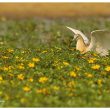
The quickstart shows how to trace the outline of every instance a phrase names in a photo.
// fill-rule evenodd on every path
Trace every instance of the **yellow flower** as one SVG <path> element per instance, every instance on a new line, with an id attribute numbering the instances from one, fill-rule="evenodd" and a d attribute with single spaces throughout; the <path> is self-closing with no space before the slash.
<path id="1" fill-rule="evenodd" d="M 76 66 L 75 68 L 78 72 L 80 69 L 80 67 Z"/>
<path id="2" fill-rule="evenodd" d="M 68 84 L 69 87 L 71 87 L 75 86 L 75 82 L 74 81 L 70 81 Z"/>
<path id="3" fill-rule="evenodd" d="M 27 99 L 25 98 L 21 98 L 20 101 L 22 103 L 26 103 L 27 101 Z"/>
<path id="4" fill-rule="evenodd" d="M 11 53 L 15 50 L 12 49 L 7 49 L 8 52 Z"/>
<path id="5" fill-rule="evenodd" d="M 67 65 L 68 67 L 69 63 L 64 61 L 63 63 L 66 67 Z"/>
<path id="6" fill-rule="evenodd" d="M 38 89 L 37 88 L 36 93 L 48 94 L 49 93 L 47 88 L 43 88 L 42 89 Z"/>
<path id="7" fill-rule="evenodd" d="M 10 98 L 11 97 L 7 94 L 3 95 L 6 96 L 4 98 L 5 100 L 9 100 Z"/>
<path id="8" fill-rule="evenodd" d="M 35 67 L 35 64 L 34 63 L 30 63 L 27 65 L 31 68 Z"/>
<path id="9" fill-rule="evenodd" d="M 23 86 L 23 90 L 26 92 L 29 92 L 31 90 L 30 87 L 26 86 L 24 88 Z"/>
<path id="10" fill-rule="evenodd" d="M 33 78 L 29 78 L 28 81 L 33 82 Z"/>
<path id="11" fill-rule="evenodd" d="M 57 91 L 59 90 L 59 87 L 57 86 L 53 86 L 53 89 Z"/>
<path id="12" fill-rule="evenodd" d="M 25 52 L 23 49 L 21 53 L 24 54 Z"/>
<path id="13" fill-rule="evenodd" d="M 75 95 L 76 94 L 70 93 L 69 92 L 68 96 L 71 97 Z"/>
<path id="14" fill-rule="evenodd" d="M 57 67 L 58 71 L 59 70 L 63 68 L 63 66 L 59 65 Z"/>
<path id="15" fill-rule="evenodd" d="M 19 80 L 23 80 L 24 79 L 24 75 L 23 74 L 19 74 L 18 76 L 17 74 L 17 77 Z"/>
<path id="16" fill-rule="evenodd" d="M 98 79 L 97 81 L 98 85 L 100 85 L 101 86 L 103 82 L 103 80 L 102 79 Z"/>
<path id="17" fill-rule="evenodd" d="M 108 72 L 110 71 L 110 66 L 108 66 L 104 69 Z"/>
<path id="18" fill-rule="evenodd" d="M 17 56 L 14 58 L 19 59 L 19 57 Z"/>
<path id="19" fill-rule="evenodd" d="M 24 66 L 23 65 L 20 65 L 19 64 L 18 69 L 23 70 L 24 68 Z"/>
<path id="20" fill-rule="evenodd" d="M 94 56 L 98 56 L 98 54 L 94 53 L 93 54 Z"/>
<path id="21" fill-rule="evenodd" d="M 14 34 L 17 36 L 20 34 L 17 32 Z"/>
<path id="22" fill-rule="evenodd" d="M 106 76 L 107 74 L 107 72 L 106 71 L 102 71 L 101 73 L 100 71 L 100 74 Z"/>
<path id="23" fill-rule="evenodd" d="M 4 43 L 5 42 L 0 42 L 0 45 L 3 45 Z"/>
<path id="24" fill-rule="evenodd" d="M 95 70 L 99 70 L 100 69 L 100 65 L 96 64 L 98 65 L 93 65 L 91 68 Z"/>
<path id="25" fill-rule="evenodd" d="M 93 63 L 98 59 L 94 58 L 90 58 L 88 61 L 88 63 Z"/>
<path id="26" fill-rule="evenodd" d="M 68 74 L 72 77 L 77 77 L 77 74 L 73 71 L 72 71 Z"/>
<path id="27" fill-rule="evenodd" d="M 43 50 L 45 51 L 42 51 L 42 53 L 47 53 L 47 50 Z"/>
<path id="28" fill-rule="evenodd" d="M 10 70 L 13 69 L 13 66 L 8 66 L 9 71 Z"/>
<path id="29" fill-rule="evenodd" d="M 7 67 L 3 67 L 4 72 L 5 71 L 8 71 L 10 69 Z"/>
<path id="30" fill-rule="evenodd" d="M 93 74 L 89 73 L 85 73 L 85 74 L 88 78 L 92 78 L 93 76 Z"/>
<path id="31" fill-rule="evenodd" d="M 48 78 L 44 76 L 45 77 L 40 77 L 38 81 L 41 83 L 44 83 L 48 81 Z"/>
<path id="32" fill-rule="evenodd" d="M 14 74 L 11 73 L 7 74 L 11 77 L 14 77 Z"/>
<path id="33" fill-rule="evenodd" d="M 90 59 L 89 58 L 88 63 L 94 63 L 94 60 Z"/>
<path id="34" fill-rule="evenodd" d="M 0 77 L 0 81 L 3 81 L 3 77 L 1 75 Z"/>
<path id="35" fill-rule="evenodd" d="M 10 57 L 6 56 L 2 56 L 3 59 L 8 59 Z"/>
<path id="36" fill-rule="evenodd" d="M 38 58 L 32 58 L 32 61 L 35 62 L 39 62 L 41 60 Z"/>

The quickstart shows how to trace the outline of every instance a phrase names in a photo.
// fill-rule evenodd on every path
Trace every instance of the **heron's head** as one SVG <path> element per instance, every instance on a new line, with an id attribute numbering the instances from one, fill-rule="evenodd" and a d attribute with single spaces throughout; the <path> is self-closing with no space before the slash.
<path id="1" fill-rule="evenodd" d="M 81 35 L 77 34 L 76 35 L 75 33 L 74 38 L 73 40 L 77 40 L 76 41 L 80 39 L 81 37 L 82 39 Z"/>

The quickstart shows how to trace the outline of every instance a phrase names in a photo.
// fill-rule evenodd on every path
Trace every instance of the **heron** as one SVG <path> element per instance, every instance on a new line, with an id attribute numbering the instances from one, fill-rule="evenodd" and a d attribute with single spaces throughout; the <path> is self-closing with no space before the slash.
<path id="1" fill-rule="evenodd" d="M 71 27 L 66 26 L 66 28 L 67 28 L 73 32 L 74 36 L 74 40 L 78 41 L 76 43 L 76 50 L 78 50 L 83 54 L 89 51 L 93 51 L 97 52 L 100 56 L 105 56 L 109 55 L 110 45 L 110 33 L 108 34 L 109 31 L 107 29 L 97 30 L 92 31 L 90 34 L 90 40 L 89 38 L 89 37 L 88 37 L 79 30 L 71 28 Z"/>

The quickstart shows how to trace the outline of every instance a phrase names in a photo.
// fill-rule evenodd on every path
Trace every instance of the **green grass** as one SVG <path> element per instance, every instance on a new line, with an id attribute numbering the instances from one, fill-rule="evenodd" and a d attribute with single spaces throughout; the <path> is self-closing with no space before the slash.
<path id="1" fill-rule="evenodd" d="M 16 20 L 7 20 L 2 18 L 0 22 L 0 107 L 109 107 L 110 105 L 110 56 L 105 57 L 101 57 L 94 52 L 90 52 L 83 55 L 78 52 L 80 51 L 75 50 L 75 41 L 72 41 L 73 38 L 72 33 L 65 28 L 65 25 L 79 29 L 89 36 L 90 32 L 95 29 L 101 29 L 106 28 L 110 29 L 110 18 L 98 18 L 90 18 L 58 19 L 42 19 L 38 18 L 34 19 Z"/>

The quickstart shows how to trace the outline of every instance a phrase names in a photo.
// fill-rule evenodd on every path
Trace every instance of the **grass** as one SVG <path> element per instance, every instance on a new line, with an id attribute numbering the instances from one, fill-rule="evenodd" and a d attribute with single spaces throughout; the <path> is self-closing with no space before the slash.
<path id="1" fill-rule="evenodd" d="M 75 50 L 75 41 L 72 41 L 73 37 L 72 33 L 65 28 L 65 25 L 73 27 L 82 30 L 88 36 L 91 30 L 98 29 L 106 28 L 110 29 L 110 18 L 98 18 L 96 17 L 92 18 L 88 18 L 66 19 L 68 18 L 60 19 L 42 19 L 34 18 L 36 19 L 13 20 L 9 20 L 5 18 L 1 18 L 0 23 L 0 88 L 0 107 L 109 107 L 110 105 L 110 61 L 110 56 L 105 57 L 101 57 L 96 53 L 92 52 L 82 55 L 79 51 Z"/>

